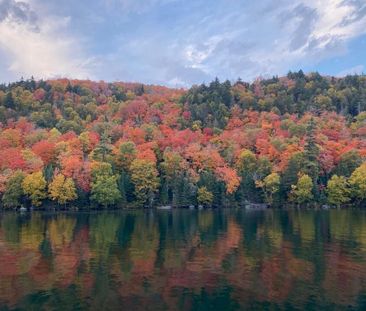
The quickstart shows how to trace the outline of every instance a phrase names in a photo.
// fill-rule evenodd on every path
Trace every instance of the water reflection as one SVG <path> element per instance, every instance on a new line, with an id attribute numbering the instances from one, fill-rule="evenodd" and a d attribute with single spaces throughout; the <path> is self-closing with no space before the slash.
<path id="1" fill-rule="evenodd" d="M 35 310 L 81 310 L 85 309 L 98 310 L 122 309 L 137 310 L 220 310 L 255 309 L 331 309 L 366 309 L 366 213 L 358 210 L 304 211 L 263 211 L 251 212 L 239 210 L 193 211 L 183 210 L 168 211 L 128 211 L 102 213 L 52 214 L 35 213 L 28 215 L 0 214 L 0 309 Z"/>

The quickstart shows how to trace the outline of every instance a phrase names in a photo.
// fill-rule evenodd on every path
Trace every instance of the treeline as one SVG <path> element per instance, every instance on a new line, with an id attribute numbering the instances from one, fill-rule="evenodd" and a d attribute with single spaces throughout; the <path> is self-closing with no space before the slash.
<path id="1" fill-rule="evenodd" d="M 307 112 L 319 114 L 325 111 L 334 111 L 349 118 L 355 117 L 361 112 L 366 110 L 366 77 L 354 75 L 343 78 L 325 77 L 317 73 L 306 75 L 301 71 L 294 73 L 290 72 L 286 77 L 258 80 L 251 84 L 239 80 L 232 86 L 229 80 L 221 84 L 218 79 L 207 85 L 194 86 L 182 97 L 181 103 L 187 103 L 187 109 L 191 114 L 193 120 L 204 127 L 221 128 L 225 127 L 231 115 L 231 109 L 235 106 L 245 109 L 249 109 L 257 111 L 271 111 L 282 115 L 286 113 L 302 115 Z"/>
<path id="2" fill-rule="evenodd" d="M 194 86 L 188 91 L 131 83 L 110 83 L 62 79 L 45 81 L 28 80 L 0 86 L 0 193 L 3 207 L 11 209 L 27 206 L 42 207 L 53 204 L 60 208 L 73 206 L 96 208 L 163 205 L 184 206 L 194 205 L 217 206 L 242 206 L 252 202 L 281 206 L 285 204 L 314 205 L 329 204 L 338 206 L 348 204 L 364 205 L 366 197 L 366 111 L 366 76 L 349 76 L 344 78 L 324 77 L 316 73 L 306 75 L 301 72 L 289 73 L 287 77 L 258 80 L 250 84 L 238 81 L 232 85 L 229 81 L 221 83 L 217 79 L 208 85 Z"/>

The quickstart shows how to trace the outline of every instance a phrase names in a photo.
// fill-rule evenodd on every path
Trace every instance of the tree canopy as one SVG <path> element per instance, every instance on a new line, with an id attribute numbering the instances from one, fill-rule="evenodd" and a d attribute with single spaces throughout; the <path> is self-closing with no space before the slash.
<path id="1" fill-rule="evenodd" d="M 45 81 L 25 80 L 0 86 L 0 194 L 4 208 L 16 208 L 22 204 L 41 206 L 52 201 L 57 204 L 71 203 L 80 206 L 120 206 L 170 204 L 176 206 L 188 206 L 212 195 L 212 206 L 243 206 L 249 202 L 263 202 L 275 206 L 291 203 L 334 203 L 337 196 L 342 195 L 341 204 L 365 204 L 363 172 L 366 153 L 366 77 L 362 75 L 339 78 L 322 76 L 317 73 L 290 72 L 287 76 L 256 80 L 252 83 L 215 80 L 208 85 L 193 86 L 188 90 L 119 82 L 111 83 L 62 79 Z M 347 184 L 348 193 L 339 194 L 343 184 Z"/>

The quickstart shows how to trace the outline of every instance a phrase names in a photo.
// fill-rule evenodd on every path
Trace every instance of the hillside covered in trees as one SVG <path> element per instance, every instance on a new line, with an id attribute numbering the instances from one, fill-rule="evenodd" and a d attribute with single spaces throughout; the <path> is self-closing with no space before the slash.
<path id="1" fill-rule="evenodd" d="M 0 86 L 0 185 L 1 207 L 13 210 L 21 206 L 72 208 L 141 207 L 159 205 L 170 205 L 180 207 L 199 204 L 218 207 L 243 206 L 251 202 L 280 206 L 285 204 L 308 205 L 365 205 L 366 199 L 366 76 L 348 76 L 344 78 L 324 77 L 316 73 L 306 75 L 301 71 L 279 78 L 265 79 L 247 83 L 240 80 L 235 83 L 215 81 L 186 90 L 129 83 L 109 83 L 61 79 L 45 81 L 28 80 Z"/>

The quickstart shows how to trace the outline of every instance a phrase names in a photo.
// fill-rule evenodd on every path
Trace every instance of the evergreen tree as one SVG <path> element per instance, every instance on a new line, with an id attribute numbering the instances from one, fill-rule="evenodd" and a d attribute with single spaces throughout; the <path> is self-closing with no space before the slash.
<path id="1" fill-rule="evenodd" d="M 313 186 L 313 192 L 317 197 L 319 193 L 317 185 L 318 185 L 319 173 L 320 169 L 319 168 L 319 164 L 317 160 L 319 153 L 319 148 L 316 142 L 315 136 L 316 124 L 314 118 L 310 118 L 306 131 L 306 140 L 304 148 L 304 154 L 305 160 L 303 164 L 303 172 L 310 176 L 312 180 Z"/>
<path id="2" fill-rule="evenodd" d="M 338 165 L 334 168 L 334 173 L 340 176 L 350 177 L 354 170 L 361 165 L 362 161 L 362 159 L 359 152 L 355 150 L 352 150 L 348 152 L 341 155 Z"/>
<path id="3" fill-rule="evenodd" d="M 111 140 L 107 133 L 104 132 L 101 137 L 100 141 L 96 148 L 94 149 L 93 154 L 93 158 L 98 161 L 103 162 L 111 162 L 110 160 L 110 156 L 112 149 Z"/>
<path id="4" fill-rule="evenodd" d="M 4 106 L 7 108 L 11 109 L 15 109 L 15 104 L 12 93 L 10 90 L 6 95 L 4 101 Z"/>

